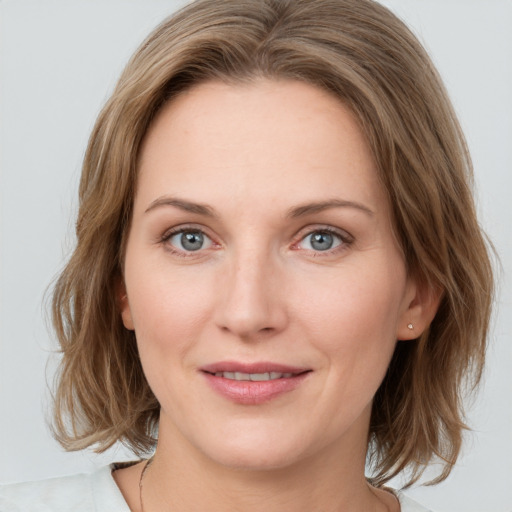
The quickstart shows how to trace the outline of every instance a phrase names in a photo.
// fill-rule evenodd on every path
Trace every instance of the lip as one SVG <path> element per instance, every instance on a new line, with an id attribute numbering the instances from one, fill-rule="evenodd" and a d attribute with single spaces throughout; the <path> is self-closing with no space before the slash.
<path id="1" fill-rule="evenodd" d="M 203 366 L 199 370 L 210 373 L 229 372 L 254 373 L 279 372 L 280 373 L 291 373 L 295 375 L 311 370 L 310 368 L 292 366 L 276 363 L 263 361 L 263 362 L 246 363 L 234 361 L 223 361 Z"/>
<path id="2" fill-rule="evenodd" d="M 247 405 L 256 405 L 268 402 L 284 394 L 295 390 L 307 377 L 311 373 L 311 369 L 286 365 L 270 362 L 245 363 L 232 361 L 224 361 L 203 366 L 199 369 L 212 389 L 225 398 L 235 403 Z M 293 376 L 265 381 L 238 381 L 214 375 L 223 372 L 258 373 L 274 372 L 291 374 Z"/>

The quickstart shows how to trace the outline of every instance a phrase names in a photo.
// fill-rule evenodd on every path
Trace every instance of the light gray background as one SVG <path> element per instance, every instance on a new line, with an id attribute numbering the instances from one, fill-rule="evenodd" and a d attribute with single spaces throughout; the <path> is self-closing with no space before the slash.
<path id="1" fill-rule="evenodd" d="M 0 481 L 25 480 L 88 470 L 116 459 L 130 457 L 121 448 L 99 457 L 91 453 L 65 453 L 51 438 L 45 423 L 49 396 L 47 384 L 52 378 L 52 364 L 46 367 L 48 357 L 55 345 L 45 325 L 43 294 L 72 248 L 77 184 L 85 145 L 95 118 L 129 56 L 152 27 L 184 1 L 153 0 L 0 0 L 0 435 Z M 512 512 L 512 248 L 511 244 L 512 224 L 512 0 L 388 0 L 384 2 L 410 24 L 430 51 L 445 80 L 466 133 L 476 168 L 478 207 L 483 224 L 497 248 L 503 267 L 499 279 L 500 289 L 484 385 L 468 416 L 474 433 L 468 436 L 464 454 L 449 479 L 438 487 L 414 489 L 410 494 L 439 512 Z"/>

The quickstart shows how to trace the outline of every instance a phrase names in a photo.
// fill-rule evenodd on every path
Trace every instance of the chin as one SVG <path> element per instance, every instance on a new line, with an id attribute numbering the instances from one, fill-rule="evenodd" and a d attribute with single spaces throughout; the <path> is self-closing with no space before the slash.
<path id="1" fill-rule="evenodd" d="M 274 432 L 265 434 L 260 432 L 249 435 L 246 431 L 245 435 L 227 435 L 219 438 L 213 443 L 204 444 L 197 447 L 213 461 L 224 467 L 238 470 L 255 471 L 264 471 L 281 469 L 291 466 L 306 456 L 304 449 L 304 443 L 296 442 L 288 436 Z"/>

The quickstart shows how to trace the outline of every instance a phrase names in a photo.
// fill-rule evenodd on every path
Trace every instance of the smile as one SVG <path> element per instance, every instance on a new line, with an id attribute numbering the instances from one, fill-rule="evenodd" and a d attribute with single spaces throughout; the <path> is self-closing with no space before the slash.
<path id="1" fill-rule="evenodd" d="M 216 372 L 214 377 L 221 377 L 227 379 L 239 381 L 257 381 L 255 382 L 267 381 L 285 378 L 289 378 L 293 376 L 293 373 L 270 372 L 260 373 L 253 373 L 231 372 Z"/>
<path id="2" fill-rule="evenodd" d="M 233 403 L 243 405 L 256 405 L 266 403 L 299 388 L 313 370 L 310 369 L 266 362 L 256 363 L 244 363 L 232 361 L 227 361 L 205 366 L 200 369 L 210 387 L 216 394 Z"/>

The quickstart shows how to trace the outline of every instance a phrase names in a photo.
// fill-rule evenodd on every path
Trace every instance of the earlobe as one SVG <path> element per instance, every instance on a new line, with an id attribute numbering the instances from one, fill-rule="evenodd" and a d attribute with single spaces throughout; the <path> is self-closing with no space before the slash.
<path id="1" fill-rule="evenodd" d="M 442 296 L 442 290 L 439 288 L 435 288 L 427 284 L 421 285 L 414 283 L 410 292 L 406 309 L 402 314 L 397 325 L 397 340 L 410 340 L 418 338 L 429 326 L 433 320 L 437 312 Z"/>
<path id="2" fill-rule="evenodd" d="M 134 326 L 129 303 L 127 295 L 126 288 L 124 281 L 120 280 L 120 282 L 118 286 L 117 295 L 118 306 L 120 311 L 124 327 L 129 330 L 134 330 Z"/>

